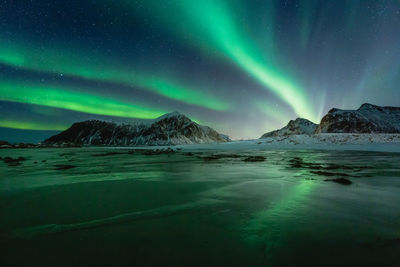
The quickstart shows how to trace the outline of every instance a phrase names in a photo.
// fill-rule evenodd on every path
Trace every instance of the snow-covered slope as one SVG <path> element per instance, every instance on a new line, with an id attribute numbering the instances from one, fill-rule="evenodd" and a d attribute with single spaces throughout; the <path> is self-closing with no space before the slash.
<path id="1" fill-rule="evenodd" d="M 184 151 L 240 151 L 252 154 L 250 151 L 273 150 L 346 150 L 369 151 L 394 152 L 400 153 L 400 134 L 347 134 L 349 133 L 335 134 L 328 133 L 326 134 L 311 134 L 268 137 L 260 139 L 236 141 L 214 144 L 201 144 L 183 145 L 177 146 Z M 153 147 L 145 147 L 149 149 Z"/>
<path id="2" fill-rule="evenodd" d="M 49 144 L 72 143 L 76 144 L 95 145 L 126 146 L 137 145 L 168 145 L 185 144 L 206 143 L 225 142 L 230 141 L 229 137 L 220 134 L 211 128 L 206 126 L 202 126 L 192 121 L 184 115 L 177 112 L 173 112 L 164 115 L 150 122 L 133 124 L 117 124 L 112 122 L 108 122 L 96 120 L 92 120 L 75 123 L 68 129 L 46 140 L 45 143 Z"/>
<path id="3" fill-rule="evenodd" d="M 266 138 L 260 143 L 261 140 L 258 140 L 260 144 L 270 144 L 293 145 L 325 145 L 329 146 L 334 145 L 357 145 L 380 144 L 393 144 L 400 145 L 400 134 L 359 134 L 337 133 L 320 133 L 322 134 L 305 135 L 301 135 L 279 136 Z"/>
<path id="4" fill-rule="evenodd" d="M 234 153 L 239 152 L 249 156 L 255 151 L 282 150 L 337 150 L 368 151 L 393 152 L 400 153 L 400 134 L 350 134 L 346 133 L 332 134 L 329 133 L 325 134 L 311 134 L 268 137 L 260 139 L 235 141 L 209 144 L 182 144 L 175 147 L 185 152 L 208 152 L 212 151 L 217 152 L 230 152 Z M 161 147 L 159 146 L 144 146 L 136 149 L 167 149 L 168 146 Z M 124 149 L 122 146 L 117 149 Z"/>
<path id="5" fill-rule="evenodd" d="M 306 119 L 300 118 L 295 119 L 297 120 L 292 120 L 284 127 L 278 130 L 273 131 L 265 134 L 260 137 L 263 138 L 279 136 L 295 135 L 304 134 L 313 134 L 315 131 L 318 125 Z"/>
<path id="6" fill-rule="evenodd" d="M 331 109 L 326 116 L 324 116 L 316 130 L 316 133 L 400 133 L 400 107 L 382 107 L 365 103 L 357 110 L 349 110 Z"/>

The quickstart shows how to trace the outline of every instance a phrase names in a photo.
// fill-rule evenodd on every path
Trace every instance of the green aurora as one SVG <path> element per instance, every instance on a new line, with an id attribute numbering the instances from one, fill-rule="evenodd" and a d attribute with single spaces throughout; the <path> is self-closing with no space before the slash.
<path id="1" fill-rule="evenodd" d="M 97 81 L 111 82 L 141 88 L 177 101 L 218 111 L 227 111 L 231 105 L 225 101 L 220 100 L 201 89 L 195 89 L 191 86 L 182 85 L 171 77 L 166 78 L 155 75 L 137 73 L 132 67 L 120 66 L 111 60 L 100 55 L 91 56 L 80 49 L 71 50 L 50 49 L 45 46 L 27 46 L 20 42 L 11 42 L 2 38 L 3 44 L 0 48 L 0 62 L 7 65 L 34 71 L 72 76 Z M 201 2 L 185 0 L 180 2 L 175 7 L 179 12 L 176 20 L 184 19 L 190 25 L 183 28 L 175 27 L 180 31 L 186 32 L 189 26 L 193 34 L 193 42 L 203 49 L 212 50 L 217 49 L 222 57 L 228 58 L 264 85 L 266 89 L 271 90 L 291 107 L 297 115 L 316 121 L 316 117 L 307 102 L 306 97 L 301 87 L 295 84 L 283 73 L 278 70 L 273 62 L 273 48 L 266 53 L 272 61 L 268 63 L 265 57 L 252 41 L 239 31 L 235 24 L 228 4 L 221 1 L 208 0 Z M 127 111 L 128 107 L 124 106 L 123 110 L 113 111 L 109 108 L 83 107 L 81 103 L 73 103 L 74 97 L 69 95 L 70 102 L 57 102 L 58 106 L 67 109 L 95 114 L 142 118 L 154 118 L 154 113 L 144 112 L 133 106 L 131 111 Z M 34 100 L 25 97 L 13 101 L 31 104 L 35 102 L 43 105 L 44 100 L 40 102 L 37 96 Z M 161 12 L 156 12 L 159 18 L 168 20 L 167 25 L 182 25 L 173 20 L 163 17 Z M 3 100 L 14 98 L 9 91 L 4 90 L 1 96 Z M 273 118 L 282 117 L 269 109 L 268 115 Z M 273 4 L 269 11 L 270 23 L 273 23 Z M 267 41 L 272 42 L 272 34 L 268 34 Z M 54 93 L 50 95 L 61 95 L 65 92 Z M 111 101 L 113 106 L 113 100 L 103 99 L 107 102 Z M 30 91 L 25 88 L 24 93 Z M 52 106 L 54 104 L 50 103 L 46 105 Z M 75 99 L 81 98 L 78 95 Z M 204 25 L 205 20 L 208 24 Z"/>
<path id="2" fill-rule="evenodd" d="M 7 101 L 32 104 L 53 107 L 93 114 L 132 118 L 139 118 L 150 119 L 158 117 L 166 113 L 166 111 L 160 110 L 131 103 L 108 98 L 92 94 L 76 92 L 64 88 L 54 87 L 38 86 L 26 84 L 19 85 L 14 83 L 1 82 L 0 87 L 1 92 L 0 99 L 2 101 Z"/>
<path id="3" fill-rule="evenodd" d="M 159 0 L 81 1 L 21 1 L 1 3 L 0 45 L 0 105 L 7 128 L 17 127 L 19 121 L 24 128 L 38 128 L 26 122 L 28 116 L 35 125 L 48 125 L 52 122 L 68 123 L 94 118 L 129 122 L 127 118 L 152 119 L 164 112 L 178 111 L 236 139 L 256 139 L 266 132 L 284 126 L 290 120 L 302 117 L 317 123 L 331 108 L 353 109 L 364 103 L 399 106 L 399 55 L 398 14 L 400 7 L 398 1 L 329 1 L 307 0 L 289 1 L 201 0 Z M 37 112 L 35 108 L 47 106 L 46 114 Z"/>
<path id="4" fill-rule="evenodd" d="M 99 56 L 90 57 L 86 52 L 75 53 L 65 50 L 57 50 L 40 47 L 26 47 L 20 44 L 23 42 L 7 42 L 2 37 L 0 49 L 0 62 L 7 65 L 34 71 L 73 76 L 90 80 L 101 82 L 109 82 L 116 83 L 150 91 L 171 99 L 185 103 L 218 111 L 227 110 L 230 105 L 225 101 L 219 100 L 203 90 L 190 88 L 177 82 L 171 76 L 166 79 L 155 74 L 138 74 L 132 67 L 122 66 L 114 67 L 116 64 L 107 58 Z M 101 108 L 93 114 L 101 114 Z M 82 49 L 74 49 L 79 52 Z M 146 118 L 139 116 L 137 118 Z M 104 113 L 102 115 L 109 115 Z"/>
<path id="5" fill-rule="evenodd" d="M 170 30 L 177 33 L 182 39 L 210 52 L 217 50 L 220 56 L 228 58 L 258 81 L 263 84 L 265 89 L 271 91 L 292 107 L 292 108 L 298 116 L 309 119 L 315 122 L 318 118 L 308 102 L 307 97 L 304 90 L 297 84 L 273 62 L 273 50 L 266 51 L 266 56 L 260 51 L 249 36 L 239 31 L 240 27 L 234 22 L 239 20 L 233 16 L 234 12 L 230 9 L 229 2 L 220 0 L 207 0 L 201 1 L 183 0 L 170 2 L 171 6 L 168 13 L 163 9 L 159 9 L 159 5 L 158 1 L 150 1 L 149 15 L 156 14 L 155 19 L 159 19 L 162 24 L 168 25 Z M 266 16 L 272 17 L 273 11 L 271 3 L 270 12 Z M 175 14 L 173 18 L 170 17 L 171 12 Z M 186 23 L 180 23 L 183 19 Z M 189 27 L 191 34 L 188 34 Z M 158 9 L 158 13 L 153 11 Z M 272 36 L 268 38 L 271 41 Z M 271 36 L 271 32 L 267 35 Z"/>
<path id="6" fill-rule="evenodd" d="M 25 130 L 31 130 L 46 131 L 51 130 L 58 131 L 62 131 L 68 128 L 70 126 L 68 125 L 56 124 L 52 123 L 48 123 L 32 122 L 17 120 L 0 120 L 0 127 L 16 129 Z"/>

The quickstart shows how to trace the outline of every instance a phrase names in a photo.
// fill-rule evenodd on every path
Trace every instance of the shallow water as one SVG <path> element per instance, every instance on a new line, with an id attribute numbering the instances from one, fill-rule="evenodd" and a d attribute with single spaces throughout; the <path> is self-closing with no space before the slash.
<path id="1" fill-rule="evenodd" d="M 129 150 L 112 150 L 104 148 L 72 148 L 68 149 L 54 149 L 0 150 L 0 157 L 10 156 L 14 158 L 21 156 L 26 159 L 13 166 L 0 162 L 0 266 L 69 266 L 73 265 L 136 266 L 272 266 L 336 266 L 340 264 L 363 266 L 400 266 L 400 154 L 390 153 L 346 151 L 270 151 L 198 152 L 191 156 L 183 152 L 158 155 L 144 155 L 139 152 L 128 154 Z M 267 160 L 258 162 L 243 161 L 250 155 L 264 156 Z M 352 185 L 343 185 L 325 179 L 346 178 Z"/>

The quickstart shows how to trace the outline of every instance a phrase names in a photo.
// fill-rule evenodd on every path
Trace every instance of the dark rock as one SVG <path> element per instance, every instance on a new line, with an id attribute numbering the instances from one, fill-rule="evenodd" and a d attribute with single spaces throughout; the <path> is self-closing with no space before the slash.
<path id="1" fill-rule="evenodd" d="M 266 157 L 262 156 L 250 156 L 246 158 L 242 161 L 249 162 L 261 162 L 266 160 Z"/>
<path id="2" fill-rule="evenodd" d="M 370 168 L 367 166 L 350 166 L 335 164 L 327 164 L 323 165 L 316 163 L 306 162 L 301 159 L 302 158 L 296 157 L 290 160 L 289 159 L 290 165 L 290 167 L 295 168 L 304 168 L 312 170 L 311 173 L 318 174 L 316 175 L 331 176 L 351 176 L 349 175 L 344 173 L 340 173 L 328 172 L 325 170 L 336 170 L 340 169 L 344 170 L 361 171 L 361 169 Z M 317 171 L 314 170 L 319 170 Z"/>
<path id="3" fill-rule="evenodd" d="M 175 151 L 173 149 L 169 148 L 165 149 L 161 149 L 149 150 L 151 149 L 147 150 L 148 149 L 142 150 L 142 154 L 145 155 L 153 155 L 170 154 L 175 153 Z"/>
<path id="4" fill-rule="evenodd" d="M 345 178 L 336 178 L 334 179 L 326 179 L 323 181 L 329 181 L 337 183 L 344 185 L 351 185 L 352 183 L 353 182 Z"/>
<path id="5" fill-rule="evenodd" d="M 311 173 L 316 174 L 322 176 L 350 176 L 350 175 L 343 173 L 325 172 L 327 171 L 311 171 Z"/>
<path id="6" fill-rule="evenodd" d="M 103 153 L 94 154 L 91 156 L 96 157 L 111 156 L 125 154 L 124 152 L 107 152 Z"/>
<path id="7" fill-rule="evenodd" d="M 0 140 L 0 148 L 12 148 L 13 146 L 9 143 L 6 141 Z"/>
<path id="8" fill-rule="evenodd" d="M 329 170 L 344 169 L 350 170 L 354 169 L 353 167 L 342 165 L 334 164 L 330 164 L 325 167 L 324 168 L 324 169 Z"/>
<path id="9" fill-rule="evenodd" d="M 216 160 L 221 158 L 220 156 L 216 155 L 211 155 L 207 156 L 199 156 L 199 158 L 207 161 Z"/>
<path id="10" fill-rule="evenodd" d="M 305 162 L 302 158 L 296 157 L 290 160 L 289 161 L 292 168 L 306 168 L 310 169 L 317 170 L 323 169 L 323 167 L 319 164 L 307 162 Z"/>
<path id="11" fill-rule="evenodd" d="M 301 168 L 306 167 L 303 165 L 305 165 L 304 161 L 300 158 L 296 158 L 298 157 L 294 158 L 290 160 L 289 161 L 292 168 Z"/>
<path id="12" fill-rule="evenodd" d="M 33 148 L 37 147 L 37 145 L 29 143 L 20 143 L 13 146 L 15 148 Z"/>
<path id="13" fill-rule="evenodd" d="M 203 156 L 199 156 L 197 157 L 206 160 L 214 160 L 224 158 L 240 158 L 241 156 L 242 155 L 235 154 L 220 153 L 209 155 Z"/>
<path id="14" fill-rule="evenodd" d="M 59 164 L 58 164 L 53 166 L 57 167 L 54 169 L 57 170 L 65 170 L 77 167 L 73 165 Z"/>
<path id="15" fill-rule="evenodd" d="M 238 158 L 242 157 L 241 155 L 237 154 L 229 154 L 221 153 L 219 154 L 215 154 L 218 156 L 222 158 Z"/>
<path id="16" fill-rule="evenodd" d="M 17 158 L 7 157 L 2 158 L 3 162 L 9 166 L 17 166 L 21 165 L 21 161 L 27 160 L 25 158 L 20 156 L 20 157 Z"/>
<path id="17" fill-rule="evenodd" d="M 75 155 L 75 153 L 67 152 L 66 153 L 62 153 L 58 155 L 66 157 L 64 156 L 70 156 Z"/>

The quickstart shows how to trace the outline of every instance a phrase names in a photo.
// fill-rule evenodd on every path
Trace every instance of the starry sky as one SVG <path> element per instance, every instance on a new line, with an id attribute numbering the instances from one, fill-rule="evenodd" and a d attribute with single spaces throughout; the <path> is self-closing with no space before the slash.
<path id="1" fill-rule="evenodd" d="M 259 138 L 263 133 L 285 126 L 290 119 L 302 117 L 317 123 L 331 107 L 354 109 L 367 102 L 379 105 L 400 106 L 400 0 L 162 0 L 46 0 L 0 0 L 0 139 L 12 141 L 39 141 L 58 131 L 66 129 L 74 122 L 93 119 L 121 122 L 129 122 L 155 118 L 168 112 L 179 111 L 199 123 L 210 126 L 234 139 Z"/>

